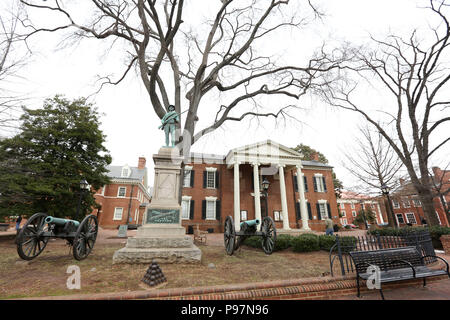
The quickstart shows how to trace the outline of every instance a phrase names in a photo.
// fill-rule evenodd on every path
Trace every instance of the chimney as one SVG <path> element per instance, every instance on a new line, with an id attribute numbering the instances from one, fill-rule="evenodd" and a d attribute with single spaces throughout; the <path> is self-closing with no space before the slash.
<path id="1" fill-rule="evenodd" d="M 146 165 L 146 158 L 144 157 L 139 157 L 138 165 L 138 169 L 144 169 Z"/>
<path id="2" fill-rule="evenodd" d="M 317 152 L 315 152 L 314 154 L 313 152 L 312 159 L 312 160 L 317 161 L 319 161 L 319 156 Z"/>

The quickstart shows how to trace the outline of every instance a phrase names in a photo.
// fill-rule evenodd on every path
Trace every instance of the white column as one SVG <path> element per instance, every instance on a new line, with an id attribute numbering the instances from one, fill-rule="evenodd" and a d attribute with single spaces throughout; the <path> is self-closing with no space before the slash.
<path id="1" fill-rule="evenodd" d="M 259 220 L 261 223 L 261 213 L 260 192 L 259 171 L 259 163 L 252 163 L 253 167 L 254 183 L 254 191 L 255 211 L 255 219 Z"/>
<path id="2" fill-rule="evenodd" d="M 240 231 L 240 222 L 241 224 L 240 217 L 240 187 L 239 166 L 239 162 L 234 163 L 234 219 L 235 229 L 236 231 Z"/>
<path id="3" fill-rule="evenodd" d="M 308 224 L 308 217 L 306 200 L 305 195 L 303 176 L 301 170 L 301 166 L 296 166 L 297 170 L 297 181 L 298 189 L 300 200 L 300 208 L 302 223 L 302 230 L 311 230 Z"/>
<path id="4" fill-rule="evenodd" d="M 279 165 L 279 175 L 280 187 L 281 203 L 283 219 L 283 229 L 288 230 L 290 229 L 289 224 L 288 212 L 287 203 L 286 190 L 284 174 L 284 165 Z"/>

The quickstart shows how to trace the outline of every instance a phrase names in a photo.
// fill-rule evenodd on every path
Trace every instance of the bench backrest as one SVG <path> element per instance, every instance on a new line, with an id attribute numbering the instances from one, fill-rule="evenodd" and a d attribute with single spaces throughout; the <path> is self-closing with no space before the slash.
<path id="1" fill-rule="evenodd" d="M 356 268 L 359 273 L 365 273 L 369 265 L 376 265 L 383 271 L 400 268 L 408 268 L 406 264 L 399 262 L 392 262 L 396 260 L 405 260 L 409 262 L 414 266 L 424 265 L 421 259 L 421 255 L 416 247 L 411 246 L 409 247 L 395 248 L 366 251 L 353 251 L 349 253 L 352 258 Z"/>

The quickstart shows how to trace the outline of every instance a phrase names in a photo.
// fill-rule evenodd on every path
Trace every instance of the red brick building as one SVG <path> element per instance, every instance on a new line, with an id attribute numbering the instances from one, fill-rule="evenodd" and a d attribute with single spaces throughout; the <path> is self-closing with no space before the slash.
<path id="1" fill-rule="evenodd" d="M 97 214 L 100 226 L 106 228 L 115 228 L 120 225 L 127 224 L 127 218 L 130 225 L 136 225 L 142 224 L 143 218 L 147 204 L 150 202 L 151 197 L 148 190 L 148 175 L 146 165 L 146 159 L 140 156 L 137 167 L 131 167 L 127 165 L 121 166 L 108 166 L 109 171 L 108 175 L 111 179 L 112 183 L 105 186 L 96 192 L 94 196 L 97 203 L 101 205 L 100 210 L 92 213 Z"/>
<path id="2" fill-rule="evenodd" d="M 331 217 L 335 223 L 339 223 L 339 218 L 332 176 L 332 167 L 317 161 L 303 161 L 298 152 L 269 140 L 262 142 L 230 150 L 226 156 L 198 154 L 192 154 L 190 161 L 185 167 L 182 196 L 182 225 L 186 227 L 188 232 L 197 225 L 203 230 L 208 230 L 212 232 L 223 232 L 223 225 L 227 216 L 232 216 L 236 227 L 242 220 L 260 219 L 267 214 L 274 219 L 278 231 L 289 232 L 297 229 L 322 231 L 325 229 L 324 218 Z M 266 179 L 270 183 L 267 199 L 267 208 L 262 183 Z"/>
<path id="3" fill-rule="evenodd" d="M 400 187 L 395 190 L 391 195 L 392 205 L 395 217 L 399 226 L 404 226 L 407 224 L 418 225 L 422 225 L 422 219 L 424 218 L 424 214 L 421 202 L 413 185 L 409 182 L 407 182 L 402 179 L 400 182 Z M 436 195 L 433 199 L 434 208 L 439 221 L 440 225 L 445 226 L 450 226 L 444 208 L 444 204 L 448 207 L 450 196 L 449 194 L 439 194 L 438 190 L 444 191 L 450 188 L 450 171 L 441 170 L 437 167 L 432 167 L 433 173 L 434 186 L 433 191 Z"/>
<path id="4" fill-rule="evenodd" d="M 376 223 L 379 225 L 383 225 L 387 223 L 387 218 L 386 213 L 383 207 L 384 203 L 379 201 L 380 199 L 371 197 L 353 192 L 349 191 L 341 191 L 341 197 L 337 201 L 339 207 L 340 219 L 340 223 L 344 226 L 348 224 L 353 224 L 357 225 L 353 220 L 355 219 L 362 209 L 367 210 L 370 208 L 375 215 L 376 219 Z"/>

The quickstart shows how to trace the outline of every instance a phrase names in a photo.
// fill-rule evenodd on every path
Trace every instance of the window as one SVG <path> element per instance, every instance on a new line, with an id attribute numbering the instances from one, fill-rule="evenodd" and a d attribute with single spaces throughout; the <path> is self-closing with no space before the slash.
<path id="1" fill-rule="evenodd" d="M 216 211 L 216 201 L 214 200 L 207 200 L 206 203 L 206 219 L 209 220 L 214 220 L 216 219 L 215 215 Z"/>
<path id="2" fill-rule="evenodd" d="M 327 219 L 328 217 L 326 205 L 326 203 L 319 203 L 320 216 L 322 220 Z"/>
<path id="3" fill-rule="evenodd" d="M 243 221 L 247 220 L 247 210 L 241 210 L 241 221 Z"/>
<path id="4" fill-rule="evenodd" d="M 343 225 L 347 225 L 348 223 L 347 224 L 347 219 L 345 218 L 341 218 L 341 224 Z"/>
<path id="5" fill-rule="evenodd" d="M 281 221 L 282 219 L 280 212 L 281 211 L 274 211 L 274 220 L 277 221 Z"/>
<path id="6" fill-rule="evenodd" d="M 211 171 L 207 171 L 207 188 L 215 188 L 215 172 Z"/>
<path id="7" fill-rule="evenodd" d="M 421 206 L 421 201 L 417 199 L 413 199 L 414 206 L 417 207 L 421 207 L 422 205 Z"/>
<path id="8" fill-rule="evenodd" d="M 341 215 L 344 217 L 346 217 L 346 211 L 342 210 L 344 211 L 341 211 Z"/>
<path id="9" fill-rule="evenodd" d="M 182 219 L 186 220 L 190 218 L 190 200 L 188 199 L 183 199 L 182 202 L 182 212 L 181 219 Z"/>
<path id="10" fill-rule="evenodd" d="M 345 204 L 344 203 L 340 203 L 340 207 L 341 209 L 345 209 Z"/>
<path id="11" fill-rule="evenodd" d="M 441 222 L 440 217 L 437 211 L 435 211 L 440 225 L 443 224 Z"/>
<path id="12" fill-rule="evenodd" d="M 315 176 L 314 179 L 316 187 L 316 191 L 319 192 L 325 192 L 325 187 L 324 180 L 323 176 Z"/>
<path id="13" fill-rule="evenodd" d="M 183 187 L 191 187 L 191 171 L 190 169 L 188 170 L 184 170 L 184 176 L 183 183 Z"/>
<path id="14" fill-rule="evenodd" d="M 396 214 L 397 220 L 397 221 L 399 224 L 403 224 L 405 223 L 404 220 L 403 215 L 401 214 Z"/>
<path id="15" fill-rule="evenodd" d="M 121 177 L 129 177 L 131 172 L 131 171 L 130 167 L 126 166 L 125 166 L 122 168 Z"/>
<path id="16" fill-rule="evenodd" d="M 126 187 L 119 187 L 118 192 L 117 198 L 118 197 L 125 197 L 126 195 Z"/>
<path id="17" fill-rule="evenodd" d="M 400 203 L 396 200 L 392 200 L 393 206 L 395 209 L 401 208 L 400 207 Z"/>
<path id="18" fill-rule="evenodd" d="M 123 210 L 123 208 L 115 208 L 113 219 L 114 220 L 122 220 Z"/>
<path id="19" fill-rule="evenodd" d="M 412 213 L 408 213 L 404 214 L 406 215 L 407 222 L 413 224 L 417 224 L 417 222 L 414 214 Z"/>
<path id="20" fill-rule="evenodd" d="M 403 203 L 403 207 L 406 208 L 410 208 L 410 201 L 407 199 L 406 199 L 402 201 Z"/>
<path id="21" fill-rule="evenodd" d="M 352 216 L 355 217 L 356 217 L 357 213 L 356 215 L 356 211 L 352 211 Z"/>
<path id="22" fill-rule="evenodd" d="M 355 209 L 355 205 L 352 201 L 351 206 L 352 207 L 350 208 Z"/>

